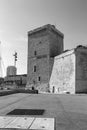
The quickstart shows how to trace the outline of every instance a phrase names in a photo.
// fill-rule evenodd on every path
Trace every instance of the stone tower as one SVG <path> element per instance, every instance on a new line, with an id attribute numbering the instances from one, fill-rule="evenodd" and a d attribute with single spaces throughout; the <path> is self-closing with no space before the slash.
<path id="1" fill-rule="evenodd" d="M 41 27 L 28 32 L 28 57 L 27 74 L 27 87 L 31 88 L 32 86 L 37 87 L 34 89 L 39 89 L 41 91 L 48 91 L 49 87 L 49 85 L 48 85 L 51 74 L 52 69 L 54 61 L 54 57 L 62 53 L 63 51 L 63 40 L 64 36 L 61 32 L 56 29 L 54 25 L 53 25 L 48 24 Z"/>

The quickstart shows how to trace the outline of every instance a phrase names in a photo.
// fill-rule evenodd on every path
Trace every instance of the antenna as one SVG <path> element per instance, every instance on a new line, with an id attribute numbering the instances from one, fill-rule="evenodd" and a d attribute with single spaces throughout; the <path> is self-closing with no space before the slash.
<path id="1" fill-rule="evenodd" d="M 16 67 L 17 55 L 17 54 L 16 50 L 14 56 L 13 54 L 14 58 L 14 66 Z"/>

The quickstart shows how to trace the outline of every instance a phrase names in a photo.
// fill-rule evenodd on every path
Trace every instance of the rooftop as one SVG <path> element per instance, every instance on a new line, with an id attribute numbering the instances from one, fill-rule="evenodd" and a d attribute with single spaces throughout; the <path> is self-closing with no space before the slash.
<path id="1" fill-rule="evenodd" d="M 76 49 L 87 49 L 87 47 L 86 46 L 78 45 L 77 47 L 70 50 L 67 50 L 63 51 L 63 53 L 55 57 L 55 59 L 57 59 L 62 58 L 71 54 L 75 52 L 76 51 L 78 50 Z"/>
<path id="2" fill-rule="evenodd" d="M 51 29 L 61 36 L 64 37 L 64 34 L 62 33 L 57 29 L 56 28 L 55 26 L 50 24 L 47 24 L 43 26 L 35 29 L 28 32 L 28 35 L 31 35 L 38 32 L 43 30 L 46 29 L 50 30 Z"/>

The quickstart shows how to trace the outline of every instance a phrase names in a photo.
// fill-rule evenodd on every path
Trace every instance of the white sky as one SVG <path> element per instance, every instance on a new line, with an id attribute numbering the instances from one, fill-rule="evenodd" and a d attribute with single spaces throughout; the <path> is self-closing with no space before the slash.
<path id="1" fill-rule="evenodd" d="M 46 24 L 52 24 L 56 25 L 57 29 L 59 29 L 63 34 L 64 32 L 64 48 L 66 49 L 70 49 L 75 47 L 80 44 L 85 45 L 87 45 L 87 0 L 0 0 L 0 38 L 1 44 L 0 49 L 1 47 L 1 53 L 5 68 L 6 69 L 8 65 L 13 65 L 14 63 L 14 59 L 13 57 L 14 51 L 17 51 L 18 53 L 17 70 L 18 74 L 22 74 L 27 73 L 27 40 L 28 40 L 27 36 L 27 32 L 40 26 L 42 26 Z M 3 71 L 3 75 L 7 74 L 5 73 L 7 72 Z"/>

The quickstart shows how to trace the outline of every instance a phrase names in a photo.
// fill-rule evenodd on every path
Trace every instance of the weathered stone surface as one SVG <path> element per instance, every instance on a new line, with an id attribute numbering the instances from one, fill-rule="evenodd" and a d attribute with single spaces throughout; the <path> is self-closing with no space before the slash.
<path id="1" fill-rule="evenodd" d="M 63 52 L 63 37 L 64 37 L 62 33 L 57 30 L 53 25 L 46 25 L 42 27 L 29 32 L 28 33 L 28 64 L 27 69 L 28 67 L 27 74 L 28 72 L 27 79 L 27 87 L 34 85 L 36 87 L 40 90 L 46 90 L 48 89 L 43 85 L 41 86 L 43 86 L 46 88 L 44 89 L 40 88 L 41 85 L 37 86 L 39 85 L 38 84 L 48 84 L 49 82 L 50 77 L 52 70 L 54 60 L 54 56 L 55 56 Z M 36 70 L 34 73 L 34 66 L 36 66 Z"/>
<path id="2" fill-rule="evenodd" d="M 20 117 L 22 116 L 18 117 L 20 116 L 12 116 L 14 117 L 8 116 L 0 116 L 0 130 L 2 129 L 3 130 L 9 129 L 9 130 L 13 129 L 20 130 L 29 130 L 27 129 L 31 130 L 29 129 L 38 130 L 36 129 L 40 130 L 38 129 L 42 130 L 44 129 L 45 130 L 54 130 L 55 121 L 54 118 L 38 118 L 26 116 Z"/>
<path id="3" fill-rule="evenodd" d="M 54 93 L 59 93 L 66 92 L 75 93 L 75 55 L 73 51 L 71 54 L 68 54 L 68 52 L 64 54 L 61 54 L 61 58 L 60 56 L 55 57 L 54 64 L 51 77 L 50 80 L 50 91 L 53 92 L 54 90 Z"/>
<path id="4" fill-rule="evenodd" d="M 52 73 L 50 80 L 50 91 L 56 93 L 66 92 L 75 93 L 87 93 L 87 47 L 85 47 L 81 46 L 83 47 L 78 47 L 72 50 L 66 52 L 56 57 L 55 57 Z"/>
<path id="5" fill-rule="evenodd" d="M 76 92 L 78 93 L 80 92 L 85 93 L 83 92 L 87 93 L 87 48 L 83 47 L 81 47 L 77 49 L 76 54 Z"/>

